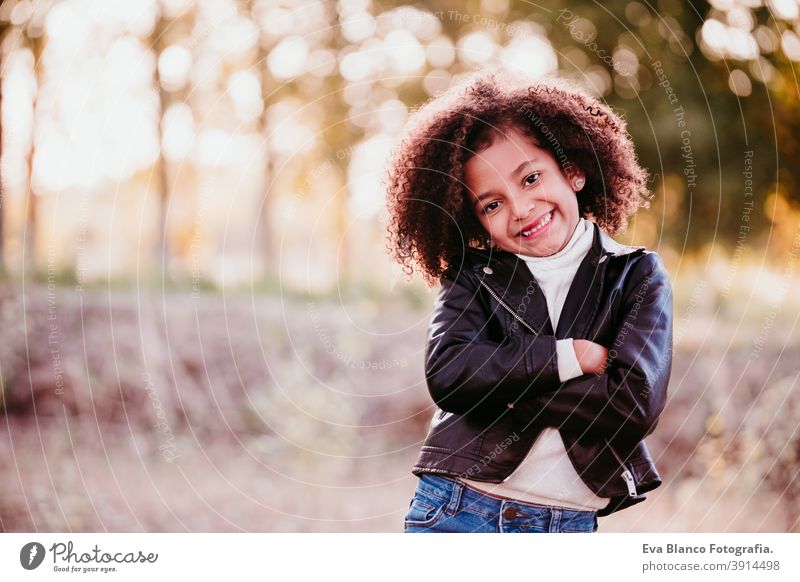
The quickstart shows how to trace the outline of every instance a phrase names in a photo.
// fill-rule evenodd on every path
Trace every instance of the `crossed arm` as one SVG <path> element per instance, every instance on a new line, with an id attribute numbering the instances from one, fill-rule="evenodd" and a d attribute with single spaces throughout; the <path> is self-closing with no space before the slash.
<path id="1" fill-rule="evenodd" d="M 556 337 L 523 333 L 515 334 L 502 341 L 496 341 L 497 335 L 491 333 L 492 322 L 488 320 L 477 287 L 463 275 L 450 277 L 446 275 L 442 278 L 429 329 L 425 358 L 425 371 L 429 391 L 435 403 L 445 411 L 461 414 L 483 410 L 498 411 L 527 393 L 543 394 L 558 387 L 559 383 L 556 355 Z"/>
<path id="2" fill-rule="evenodd" d="M 660 258 L 654 252 L 636 268 L 647 273 L 627 295 L 621 307 L 624 318 L 612 344 L 608 349 L 607 365 L 563 383 L 557 390 L 544 394 L 533 394 L 519 403 L 518 412 L 549 426 L 582 432 L 589 431 L 612 437 L 622 436 L 638 442 L 653 431 L 666 401 L 667 387 L 672 365 L 672 292 L 666 271 Z M 593 358 L 600 351 L 592 347 Z"/>
<path id="3" fill-rule="evenodd" d="M 638 282 L 626 295 L 620 307 L 625 318 L 612 345 L 607 348 L 591 341 L 578 339 L 573 341 L 576 356 L 584 374 L 562 383 L 558 374 L 555 336 L 516 334 L 501 342 L 491 340 L 486 317 L 475 289 L 463 278 L 443 278 L 431 323 L 426 351 L 426 378 L 432 398 L 441 409 L 459 414 L 480 410 L 501 411 L 508 403 L 515 402 L 515 413 L 547 425 L 575 430 L 600 432 L 609 436 L 623 435 L 640 440 L 653 430 L 666 399 L 666 389 L 672 362 L 672 294 L 666 271 L 658 255 L 652 253 L 638 263 L 631 279 Z"/>

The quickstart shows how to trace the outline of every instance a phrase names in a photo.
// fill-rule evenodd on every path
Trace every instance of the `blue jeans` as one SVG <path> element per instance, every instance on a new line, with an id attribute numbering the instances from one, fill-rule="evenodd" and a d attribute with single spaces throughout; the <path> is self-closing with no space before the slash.
<path id="1" fill-rule="evenodd" d="M 557 532 L 591 533 L 598 530 L 597 511 L 585 511 L 553 506 L 539 505 L 490 496 L 454 479 L 425 472 L 421 477 L 405 518 L 405 533 L 441 532 L 506 533 L 534 533 Z"/>

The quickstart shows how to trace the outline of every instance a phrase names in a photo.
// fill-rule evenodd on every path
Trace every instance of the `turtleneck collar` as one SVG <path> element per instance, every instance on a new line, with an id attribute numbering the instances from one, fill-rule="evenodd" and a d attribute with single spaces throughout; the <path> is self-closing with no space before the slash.
<path id="1" fill-rule="evenodd" d="M 534 265 L 538 268 L 557 268 L 571 262 L 575 255 L 577 254 L 582 258 L 591 246 L 593 241 L 593 231 L 591 222 L 581 217 L 568 243 L 560 250 L 552 255 L 540 257 L 524 255 L 515 253 L 518 257 L 530 265 Z"/>

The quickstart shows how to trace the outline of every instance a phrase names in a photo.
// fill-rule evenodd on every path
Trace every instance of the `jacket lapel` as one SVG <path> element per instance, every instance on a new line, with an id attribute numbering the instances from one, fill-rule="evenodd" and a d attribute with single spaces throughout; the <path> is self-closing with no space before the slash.
<path id="1" fill-rule="evenodd" d="M 603 249 L 598 225 L 592 223 L 593 231 L 593 243 L 579 267 L 572 282 L 560 314 L 556 334 L 557 338 L 584 338 L 589 324 L 594 320 L 601 296 L 605 270 L 607 262 L 607 256 Z"/>
<path id="2" fill-rule="evenodd" d="M 549 318 L 546 300 L 540 288 L 526 264 L 513 253 L 502 251 L 493 251 L 489 256 L 489 260 L 481 261 L 474 266 L 475 275 L 496 294 L 509 309 L 520 317 L 537 333 L 547 335 L 553 335 L 553 329 Z"/>

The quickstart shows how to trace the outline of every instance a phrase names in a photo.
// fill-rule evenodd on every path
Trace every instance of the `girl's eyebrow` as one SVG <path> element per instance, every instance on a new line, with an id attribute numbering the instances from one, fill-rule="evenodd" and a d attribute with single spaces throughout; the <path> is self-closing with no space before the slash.
<path id="1" fill-rule="evenodd" d="M 478 205 L 483 199 L 491 197 L 495 195 L 492 191 L 488 191 L 479 195 L 475 201 L 474 200 L 473 205 Z"/>
<path id="2" fill-rule="evenodd" d="M 538 161 L 537 158 L 532 158 L 523 162 L 511 173 L 509 177 L 512 178 L 516 175 L 528 165 L 533 164 Z M 484 199 L 493 195 L 492 192 L 487 191 L 477 196 L 474 204 L 478 204 Z"/>
<path id="3" fill-rule="evenodd" d="M 521 171 L 527 165 L 533 164 L 534 163 L 538 161 L 537 158 L 532 158 L 528 160 L 523 162 L 508 176 L 512 178 Z"/>

